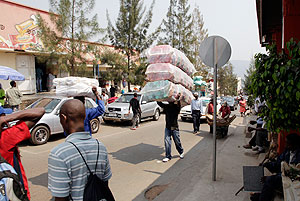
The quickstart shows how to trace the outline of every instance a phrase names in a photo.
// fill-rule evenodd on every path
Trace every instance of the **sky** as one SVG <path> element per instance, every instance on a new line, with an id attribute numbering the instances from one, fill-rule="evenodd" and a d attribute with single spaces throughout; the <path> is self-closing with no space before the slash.
<path id="1" fill-rule="evenodd" d="M 259 43 L 258 29 L 255 0 L 188 0 L 191 7 L 190 12 L 196 6 L 198 6 L 203 16 L 205 29 L 208 29 L 209 36 L 216 35 L 222 36 L 224 38 L 230 43 L 232 51 L 230 60 L 239 60 L 248 61 L 257 53 L 261 52 L 265 53 L 265 48 L 262 48 Z M 107 27 L 106 11 L 108 11 L 111 20 L 114 24 L 119 12 L 119 0 L 96 0 L 96 5 L 93 12 L 98 14 L 98 20 L 101 27 Z M 167 10 L 169 6 L 169 0 L 156 0 L 153 12 L 153 20 L 150 29 L 153 30 L 157 27 L 166 16 Z M 12 1 L 33 7 L 45 10 L 49 10 L 49 0 L 10 0 Z M 144 0 L 144 4 L 148 9 L 153 0 Z"/>

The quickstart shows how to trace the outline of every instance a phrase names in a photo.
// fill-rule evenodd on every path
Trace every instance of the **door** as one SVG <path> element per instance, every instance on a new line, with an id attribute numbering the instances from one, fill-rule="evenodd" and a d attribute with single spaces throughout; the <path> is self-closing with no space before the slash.
<path id="1" fill-rule="evenodd" d="M 35 61 L 34 56 L 30 55 L 16 55 L 16 70 L 25 76 L 25 80 L 23 81 L 18 81 L 18 87 L 20 91 L 24 94 L 34 94 L 36 91 L 35 69 Z"/>
<path id="2" fill-rule="evenodd" d="M 154 112 L 153 111 L 152 107 L 154 102 L 149 102 L 145 101 L 145 99 L 143 95 L 142 97 L 141 106 L 142 114 L 142 118 L 148 117 L 153 115 Z"/>

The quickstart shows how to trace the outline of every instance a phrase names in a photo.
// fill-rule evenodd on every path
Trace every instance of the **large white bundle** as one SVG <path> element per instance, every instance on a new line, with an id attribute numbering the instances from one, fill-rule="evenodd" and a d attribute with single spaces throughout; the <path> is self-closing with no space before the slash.
<path id="1" fill-rule="evenodd" d="M 56 86 L 56 94 L 60 96 L 66 96 L 70 97 L 79 96 L 86 96 L 91 98 L 95 98 L 95 96 L 92 90 L 92 87 L 97 87 L 98 92 L 101 93 L 101 89 L 97 80 L 95 79 L 88 78 L 74 77 L 67 77 L 63 78 L 55 78 L 53 81 L 54 86 Z"/>
<path id="2" fill-rule="evenodd" d="M 177 84 L 181 84 L 185 87 L 189 89 L 192 89 L 193 85 L 193 79 L 184 72 L 179 68 L 169 63 L 158 63 L 154 64 L 150 64 L 147 68 L 146 73 L 145 73 L 147 77 L 146 78 L 147 80 L 152 82 L 162 80 L 168 80 L 172 82 Z"/>
<path id="3" fill-rule="evenodd" d="M 146 51 L 146 55 L 149 63 L 151 64 L 158 63 L 169 63 L 180 68 L 181 69 L 190 76 L 192 76 L 196 71 L 195 67 L 194 66 L 184 54 L 180 51 L 168 45 L 160 45 L 150 48 Z"/>

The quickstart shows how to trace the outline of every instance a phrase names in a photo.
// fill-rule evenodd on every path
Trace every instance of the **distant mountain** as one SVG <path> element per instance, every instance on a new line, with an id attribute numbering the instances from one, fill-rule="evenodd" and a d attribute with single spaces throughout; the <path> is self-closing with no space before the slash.
<path id="1" fill-rule="evenodd" d="M 249 61 L 247 60 L 230 60 L 231 64 L 232 62 L 233 67 L 233 71 L 237 76 L 242 78 L 243 80 L 244 78 L 244 74 L 246 74 L 246 70 L 248 69 L 250 64 L 250 59 Z"/>

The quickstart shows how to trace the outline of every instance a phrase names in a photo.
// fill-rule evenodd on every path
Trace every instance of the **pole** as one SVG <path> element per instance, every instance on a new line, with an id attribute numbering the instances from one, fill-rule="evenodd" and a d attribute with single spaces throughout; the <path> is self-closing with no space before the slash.
<path id="1" fill-rule="evenodd" d="M 213 49 L 214 55 L 213 55 L 214 73 L 214 97 L 213 104 L 214 108 L 213 119 L 213 169 L 212 173 L 213 173 L 212 177 L 213 181 L 216 181 L 216 131 L 217 107 L 217 42 L 215 38 L 214 41 Z"/>

